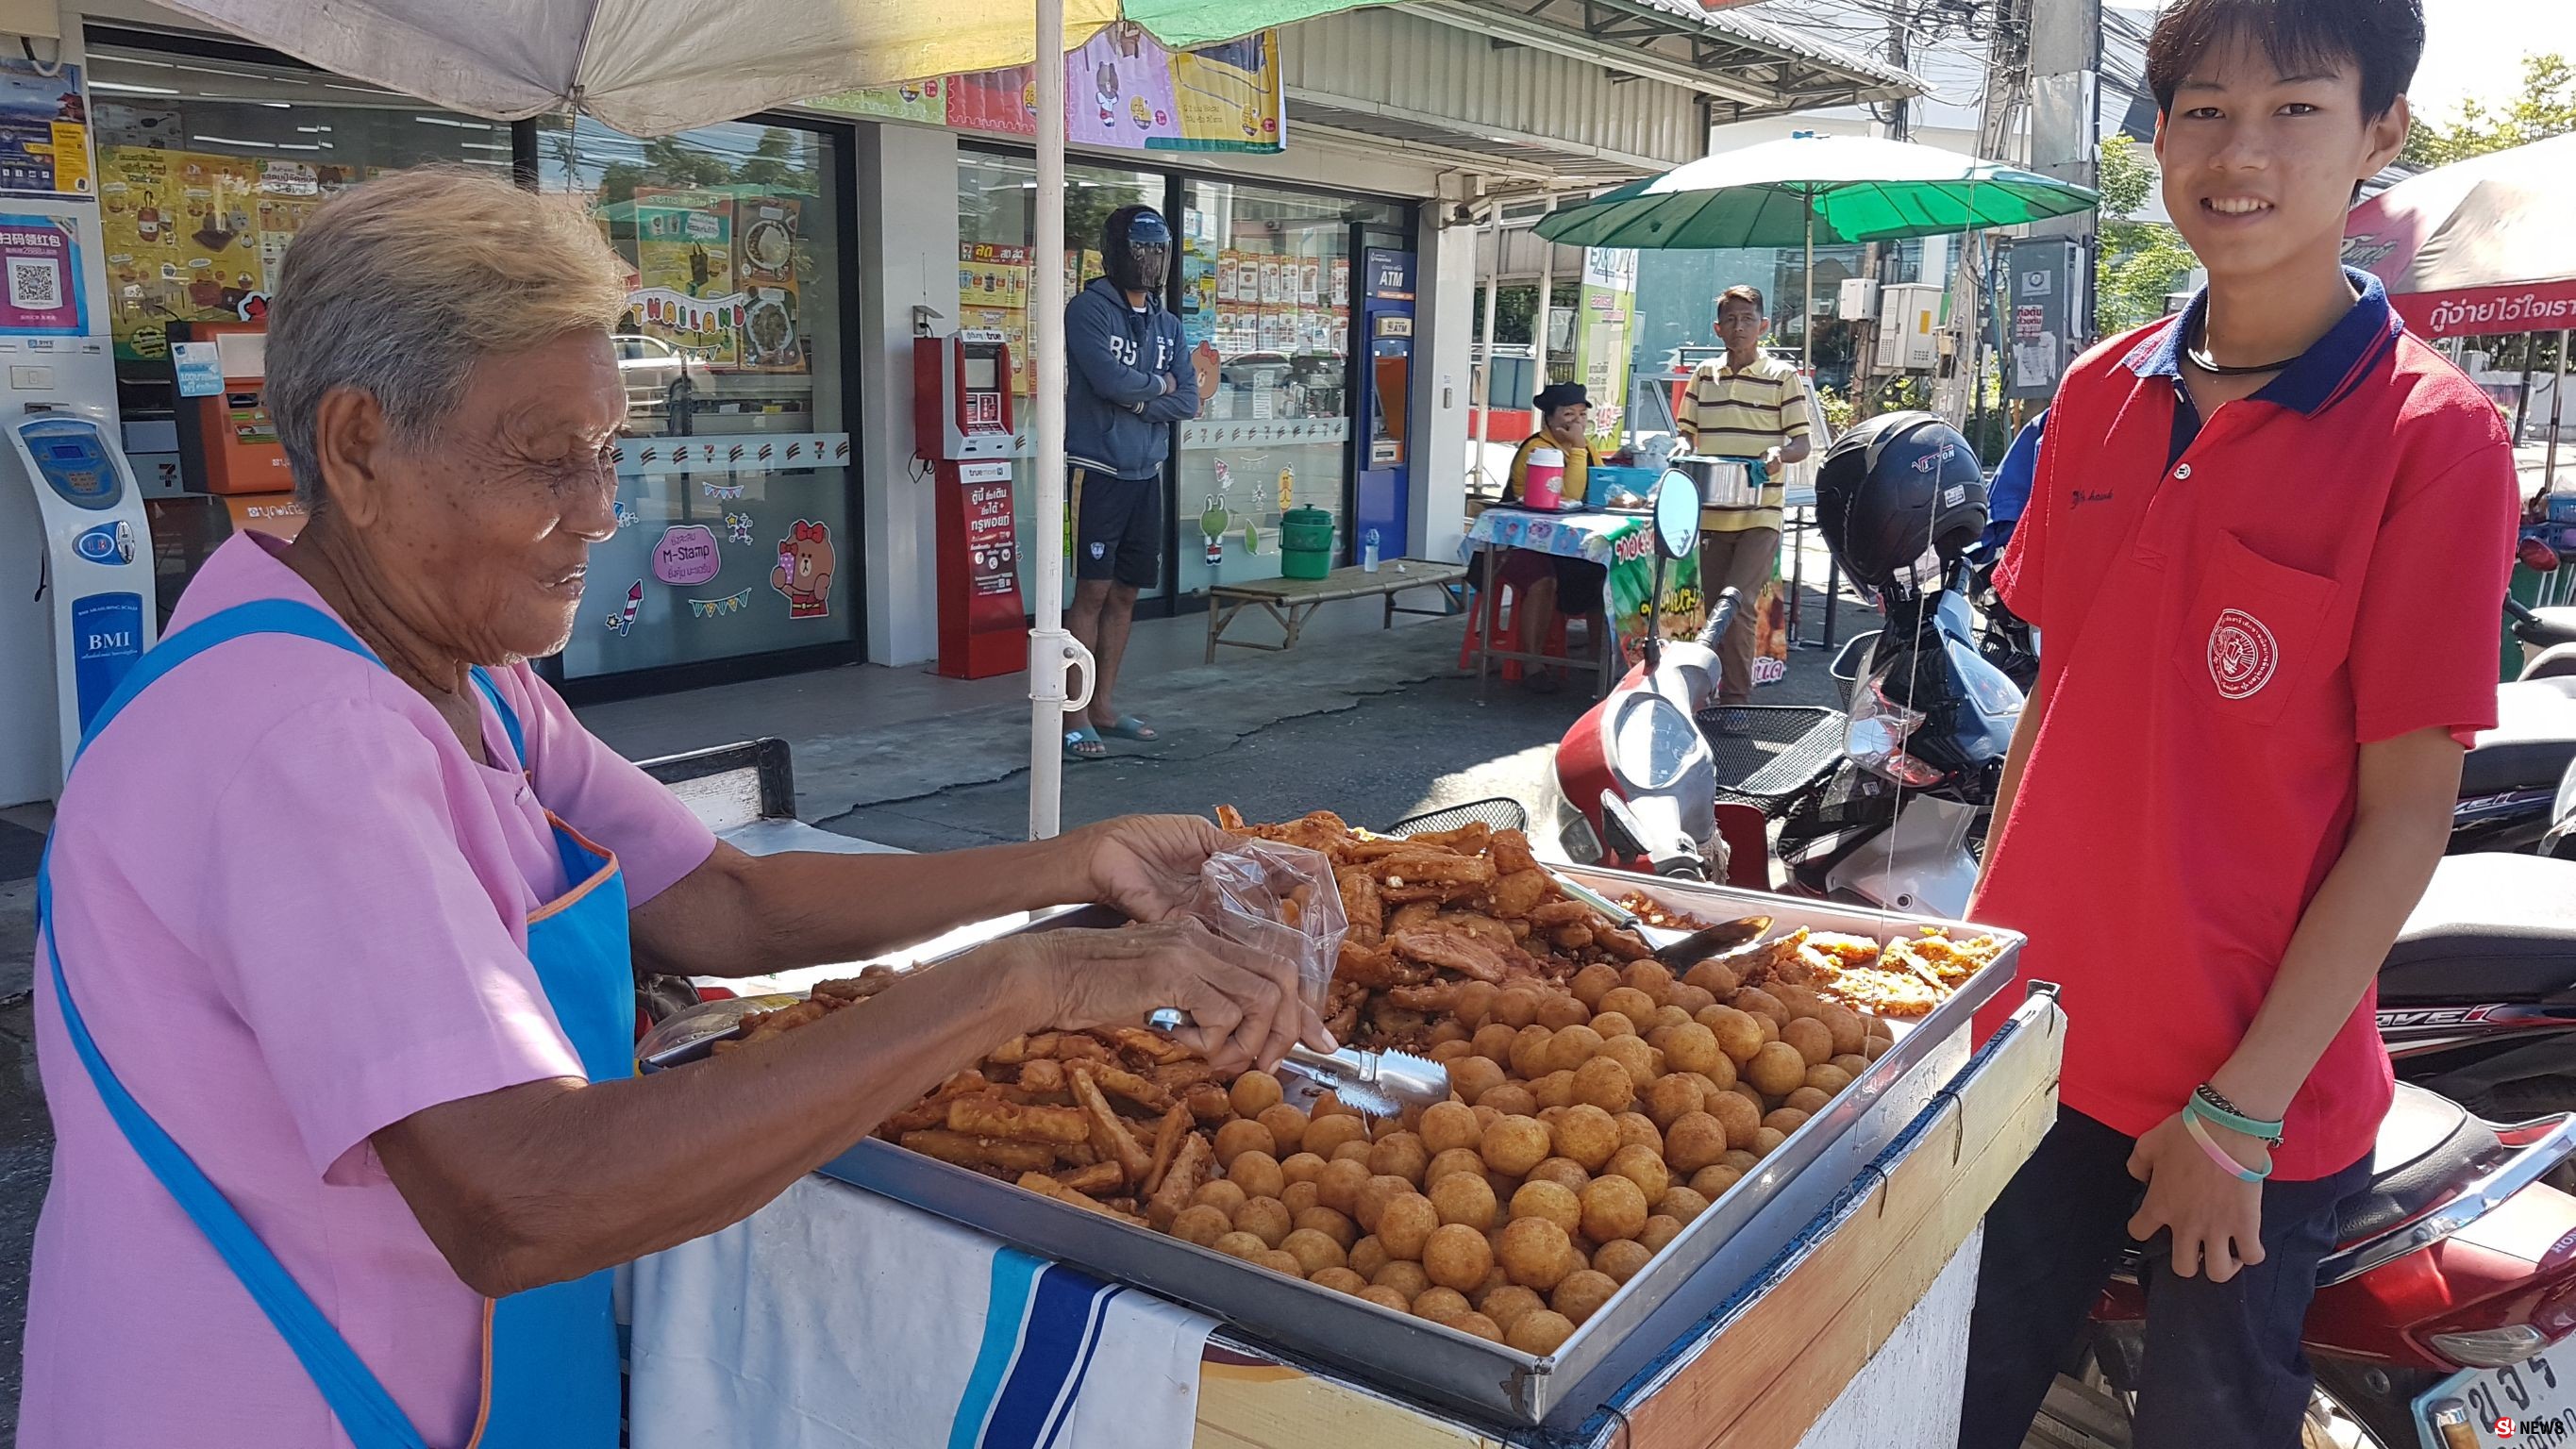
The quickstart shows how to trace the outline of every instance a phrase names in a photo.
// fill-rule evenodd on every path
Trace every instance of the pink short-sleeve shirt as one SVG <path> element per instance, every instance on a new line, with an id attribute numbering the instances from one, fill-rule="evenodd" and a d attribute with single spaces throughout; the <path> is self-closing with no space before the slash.
<path id="1" fill-rule="evenodd" d="M 632 902 L 646 901 L 706 860 L 714 839 L 678 800 L 583 729 L 556 694 L 522 665 L 493 673 L 524 727 L 533 786 L 513 769 L 500 721 L 483 705 L 488 766 L 470 756 L 428 701 L 371 661 L 307 639 L 252 636 L 186 663 L 141 695 L 94 744 L 62 799 L 51 841 L 54 929 L 68 980 L 101 1051 L 131 1092 L 222 1189 L 433 1445 L 464 1443 L 479 1403 L 481 1299 L 448 1268 L 374 1158 L 369 1135 L 423 1108 L 527 1082 L 582 1074 L 525 957 L 525 917 L 566 888 L 544 810 L 619 856 Z M 87 1449 L 203 1444 L 335 1447 L 349 1442 L 281 1338 L 123 1139 L 70 1047 L 40 948 L 36 987 L 39 1064 L 58 1144 L 34 1247 L 19 1444 Z M 180 601 L 174 631 L 227 606 L 271 597 L 323 604 L 274 554 L 278 544 L 250 533 L 220 547 Z"/>

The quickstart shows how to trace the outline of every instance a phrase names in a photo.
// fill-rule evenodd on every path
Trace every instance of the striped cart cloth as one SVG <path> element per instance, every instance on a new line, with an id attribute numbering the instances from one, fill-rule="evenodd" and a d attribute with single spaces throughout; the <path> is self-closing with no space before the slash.
<path id="1" fill-rule="evenodd" d="M 636 1263 L 632 1272 L 630 1442 L 637 1449 L 725 1444 L 784 1449 L 1186 1449 L 1194 1436 L 1201 1352 L 1214 1321 L 1145 1294 L 1033 1257 L 955 1224 L 824 1178 L 808 1177 L 743 1223 Z"/>

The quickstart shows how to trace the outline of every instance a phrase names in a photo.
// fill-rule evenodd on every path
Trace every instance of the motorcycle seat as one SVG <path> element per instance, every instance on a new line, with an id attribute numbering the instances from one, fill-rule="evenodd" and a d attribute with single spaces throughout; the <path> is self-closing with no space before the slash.
<path id="1" fill-rule="evenodd" d="M 2499 725 L 2478 734 L 2464 761 L 2461 792 L 2464 797 L 2491 795 L 2518 790 L 2553 790 L 2576 753 L 2576 676 L 2514 681 L 2498 687 Z"/>
<path id="2" fill-rule="evenodd" d="M 2553 997 L 2576 985 L 2576 862 L 2520 854 L 2481 853 L 2443 858 L 2378 973 L 2381 1005 L 2434 1003 L 2456 1005 Z"/>
<path id="3" fill-rule="evenodd" d="M 2368 1188 L 2344 1202 L 2339 1209 L 2339 1246 L 2348 1247 L 2377 1237 L 2438 1207 L 2482 1161 L 2505 1150 L 2488 1126 L 2456 1104 L 2430 1091 L 2401 1082 L 2379 1131 Z"/>

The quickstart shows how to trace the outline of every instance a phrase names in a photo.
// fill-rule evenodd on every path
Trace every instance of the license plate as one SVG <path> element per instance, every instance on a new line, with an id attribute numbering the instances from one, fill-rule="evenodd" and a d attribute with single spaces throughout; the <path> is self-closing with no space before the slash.
<path id="1" fill-rule="evenodd" d="M 2452 1379 L 2417 1402 L 2426 1445 L 2443 1446 L 2445 1441 L 2431 1419 L 2431 1405 L 2449 1400 L 2464 1404 L 2480 1449 L 2552 1449 L 2576 1445 L 2576 1341 L 2563 1341 L 2515 1366 L 2469 1372 Z"/>

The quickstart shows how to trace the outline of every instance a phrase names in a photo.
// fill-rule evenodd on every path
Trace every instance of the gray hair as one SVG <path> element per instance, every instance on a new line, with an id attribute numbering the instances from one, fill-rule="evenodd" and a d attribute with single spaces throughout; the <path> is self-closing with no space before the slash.
<path id="1" fill-rule="evenodd" d="M 285 258 L 269 314 L 267 405 L 285 451 L 299 501 L 311 510 L 324 502 L 316 439 L 317 411 L 331 391 L 350 388 L 376 398 L 396 439 L 411 448 L 426 445 L 461 400 L 473 365 L 485 356 L 527 350 L 569 333 L 609 329 L 625 305 L 628 269 L 581 206 L 570 198 L 541 196 L 462 168 L 427 167 L 382 176 L 326 202 L 300 229 Z"/>

